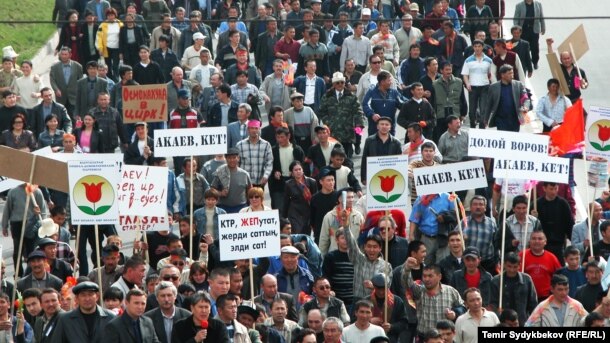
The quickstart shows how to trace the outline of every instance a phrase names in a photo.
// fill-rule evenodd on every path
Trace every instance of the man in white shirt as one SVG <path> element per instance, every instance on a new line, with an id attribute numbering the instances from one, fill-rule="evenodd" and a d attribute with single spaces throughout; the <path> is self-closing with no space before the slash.
<path id="1" fill-rule="evenodd" d="M 205 47 L 200 50 L 200 64 L 194 67 L 191 71 L 189 75 L 189 80 L 196 82 L 200 84 L 202 88 L 210 87 L 210 78 L 212 74 L 218 72 L 217 68 L 209 63 L 210 59 L 210 51 Z"/>
<path id="2" fill-rule="evenodd" d="M 371 324 L 370 320 L 372 317 L 373 304 L 368 300 L 361 300 L 356 303 L 354 308 L 356 319 L 355 323 L 348 326 L 343 330 L 342 340 L 346 342 L 370 342 L 372 338 L 379 336 L 386 336 L 384 329 L 379 326 Z"/>
<path id="3" fill-rule="evenodd" d="M 474 343 L 478 342 L 478 327 L 494 327 L 500 323 L 498 318 L 494 312 L 485 309 L 482 305 L 482 298 L 480 292 L 477 288 L 469 288 L 464 293 L 468 310 L 465 314 L 459 317 L 456 321 L 455 329 L 456 333 L 454 340 L 455 343 Z"/>
<path id="4" fill-rule="evenodd" d="M 473 43 L 474 54 L 466 58 L 462 70 L 463 80 L 469 94 L 469 115 L 471 128 L 476 128 L 478 122 L 481 126 L 483 122 L 483 111 L 486 107 L 485 101 L 489 89 L 491 74 L 491 68 L 493 64 L 493 60 L 483 53 L 484 42 L 476 39 Z M 477 115 L 477 108 L 478 110 L 478 118 Z"/>

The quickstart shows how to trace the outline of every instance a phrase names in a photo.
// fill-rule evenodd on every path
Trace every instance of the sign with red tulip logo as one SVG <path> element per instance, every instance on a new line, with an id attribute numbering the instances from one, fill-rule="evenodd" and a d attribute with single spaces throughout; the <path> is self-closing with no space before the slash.
<path id="1" fill-rule="evenodd" d="M 407 182 L 408 156 L 404 155 L 397 155 L 395 156 L 371 157 L 367 158 L 367 181 L 368 193 L 366 202 L 368 211 L 399 209 L 407 210 L 408 195 Z"/>
<path id="2" fill-rule="evenodd" d="M 586 154 L 589 156 L 596 156 L 610 159 L 610 108 L 604 107 L 591 106 L 588 112 L 586 127 Z"/>
<path id="3" fill-rule="evenodd" d="M 71 214 L 71 220 L 73 225 L 113 225 L 119 223 L 119 209 L 116 188 L 120 180 L 120 175 L 121 155 L 109 154 L 92 154 L 90 155 L 83 155 L 81 159 L 68 161 L 68 173 L 70 188 Z"/>

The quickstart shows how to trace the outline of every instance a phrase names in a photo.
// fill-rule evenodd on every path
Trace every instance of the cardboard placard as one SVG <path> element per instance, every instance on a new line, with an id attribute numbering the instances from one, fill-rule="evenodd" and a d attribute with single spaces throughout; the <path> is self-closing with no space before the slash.
<path id="1" fill-rule="evenodd" d="M 71 221 L 73 225 L 92 225 L 96 224 L 103 225 L 115 225 L 119 223 L 119 208 L 117 196 L 117 186 L 120 180 L 120 169 L 122 161 L 121 155 L 117 154 L 92 154 L 90 155 L 83 155 L 86 159 L 68 161 L 68 172 L 70 187 Z"/>
<path id="2" fill-rule="evenodd" d="M 494 158 L 494 167 L 493 176 L 496 178 L 504 178 L 507 174 L 510 179 L 518 179 L 544 181 L 567 184 L 569 175 L 569 166 L 570 160 L 565 158 L 546 156 L 542 156 L 534 158 L 528 157 L 514 158 L 502 156 Z"/>
<path id="3" fill-rule="evenodd" d="M 570 43 L 574 50 L 574 54 L 573 58 L 577 61 L 587 52 L 589 51 L 589 47 L 584 25 L 580 24 L 559 46 L 557 52 L 561 53 L 565 51 L 570 52 Z"/>
<path id="4" fill-rule="evenodd" d="M 557 79 L 560 83 L 560 88 L 562 93 L 567 96 L 570 95 L 570 90 L 569 90 L 567 81 L 563 73 L 558 56 L 554 53 L 546 54 L 552 76 Z"/>
<path id="5" fill-rule="evenodd" d="M 475 189 L 488 186 L 483 160 L 478 160 L 427 167 L 417 168 L 413 170 L 416 189 L 419 196 L 424 195 Z"/>
<path id="6" fill-rule="evenodd" d="M 33 176 L 32 183 L 36 185 L 42 186 L 62 192 L 69 192 L 68 173 L 68 169 L 66 163 L 42 156 L 37 156 Z M 21 181 L 19 184 L 25 182 L 29 182 L 29 176 L 32 165 L 34 154 L 14 149 L 4 146 L 0 146 L 0 175 L 13 179 Z"/>
<path id="7" fill-rule="evenodd" d="M 121 215 L 135 215 L 146 216 L 152 214 L 158 214 L 167 212 L 167 182 L 159 182 L 162 180 L 167 180 L 168 174 L 168 167 L 156 167 L 124 164 L 121 169 L 121 178 L 118 190 L 119 211 Z"/>
<path id="8" fill-rule="evenodd" d="M 408 181 L 408 155 L 397 155 L 393 156 L 371 157 L 367 158 L 367 211 L 372 211 L 400 209 L 408 211 L 409 196 Z"/>
<path id="9" fill-rule="evenodd" d="M 220 257 L 221 261 L 266 257 L 280 255 L 280 234 L 279 213 L 276 209 L 271 211 L 261 211 L 219 215 L 219 235 Z"/>
<path id="10" fill-rule="evenodd" d="M 507 154 L 515 157 L 509 157 L 512 159 L 517 159 L 530 157 L 534 158 L 548 156 L 549 137 L 545 135 L 540 135 L 525 133 L 520 133 L 505 131 L 475 129 L 469 129 L 468 156 L 494 158 L 500 156 L 508 158 Z"/>
<path id="11" fill-rule="evenodd" d="M 123 112 L 123 123 L 149 122 L 166 122 L 168 117 L 167 92 L 167 86 L 164 84 L 148 85 L 126 86 L 122 87 Z"/>
<path id="12" fill-rule="evenodd" d="M 155 156 L 162 157 L 187 156 L 197 156 L 223 154 L 227 152 L 227 127 L 202 127 L 200 128 L 178 129 L 155 130 L 154 135 L 154 148 Z"/>
<path id="13" fill-rule="evenodd" d="M 121 215 L 119 217 L 119 224 L 114 225 L 118 232 L 139 231 L 137 230 L 148 231 L 160 231 L 169 230 L 169 224 L 168 226 L 167 216 L 158 217 L 140 216 Z"/>

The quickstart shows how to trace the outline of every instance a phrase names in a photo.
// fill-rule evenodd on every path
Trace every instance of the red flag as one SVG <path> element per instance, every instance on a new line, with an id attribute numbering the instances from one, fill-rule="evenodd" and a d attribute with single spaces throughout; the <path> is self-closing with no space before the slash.
<path id="1" fill-rule="evenodd" d="M 582 103 L 582 99 L 580 99 L 566 110 L 563 123 L 558 128 L 553 130 L 549 133 L 552 146 L 557 150 L 559 155 L 563 155 L 570 152 L 580 151 L 584 145 L 583 143 L 585 139 L 584 122 L 584 116 Z"/>

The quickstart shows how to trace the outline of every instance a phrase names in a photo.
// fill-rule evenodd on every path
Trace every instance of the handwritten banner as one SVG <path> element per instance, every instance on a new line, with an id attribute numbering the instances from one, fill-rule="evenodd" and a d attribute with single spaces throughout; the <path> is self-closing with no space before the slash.
<path id="1" fill-rule="evenodd" d="M 549 137 L 544 135 L 540 135 L 524 133 L 519 133 L 504 131 L 473 129 L 469 129 L 468 156 L 495 158 L 499 156 L 504 156 L 509 153 L 517 159 L 525 157 L 533 157 L 548 156 Z"/>
<path id="2" fill-rule="evenodd" d="M 494 169 L 493 176 L 496 178 L 504 178 L 508 175 L 509 179 L 517 179 L 532 180 L 552 182 L 568 184 L 569 166 L 570 159 L 564 158 L 546 156 L 534 158 L 522 158 L 518 160 L 500 157 L 494 158 Z"/>
<path id="3" fill-rule="evenodd" d="M 153 213 L 158 214 L 167 213 L 167 182 L 160 182 L 161 180 L 166 181 L 168 176 L 168 167 L 157 167 L 123 164 L 121 172 L 121 182 L 118 189 L 119 211 L 121 215 L 137 215 L 146 216 Z"/>
<path id="4" fill-rule="evenodd" d="M 167 86 L 164 84 L 148 85 L 126 86 L 122 87 L 123 112 L 123 123 L 148 122 L 166 122 L 168 117 L 167 92 Z"/>
<path id="5" fill-rule="evenodd" d="M 203 155 L 208 155 L 225 154 L 227 151 L 227 127 L 206 127 L 204 128 L 178 129 L 155 130 L 154 135 L 154 146 L 155 156 L 163 157 Z"/>
<path id="6" fill-rule="evenodd" d="M 418 195 L 438 194 L 444 192 L 449 192 L 474 189 L 488 186 L 486 176 L 483 160 L 475 160 L 471 161 L 429 167 L 417 168 L 413 170 L 416 189 Z"/>
<path id="7" fill-rule="evenodd" d="M 161 217 L 157 217 L 141 216 L 143 217 L 124 215 L 119 215 L 119 224 L 114 225 L 118 232 L 136 231 L 140 229 L 143 231 L 160 231 L 169 230 L 169 227 L 166 216 Z"/>
<path id="8" fill-rule="evenodd" d="M 280 239 L 279 214 L 277 210 L 263 211 L 219 215 L 219 235 L 220 257 L 222 261 L 228 261 L 232 260 L 276 256 L 280 255 Z"/>

